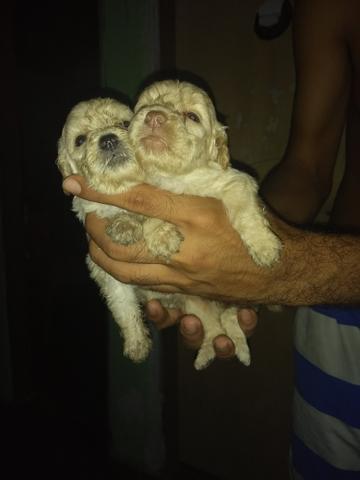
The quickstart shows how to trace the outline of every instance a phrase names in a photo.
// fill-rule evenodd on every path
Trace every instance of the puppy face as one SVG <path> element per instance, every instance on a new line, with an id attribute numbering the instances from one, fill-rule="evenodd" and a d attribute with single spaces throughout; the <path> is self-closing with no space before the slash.
<path id="1" fill-rule="evenodd" d="M 122 183 L 136 179 L 141 179 L 141 173 L 130 146 L 127 129 L 132 117 L 132 112 L 128 107 L 112 99 L 106 98 L 97 98 L 81 102 L 72 109 L 67 118 L 58 145 L 58 155 L 57 164 L 64 178 L 72 174 L 79 174 L 84 176 L 91 187 L 106 193 L 114 193 L 127 186 Z"/>
<path id="2" fill-rule="evenodd" d="M 137 159 L 147 172 L 156 171 L 163 173 L 187 173 L 198 167 L 207 166 L 210 162 L 215 162 L 225 169 L 229 164 L 229 157 L 225 128 L 217 121 L 214 106 L 207 94 L 199 88 L 189 83 L 169 80 L 155 83 L 143 91 L 139 98 L 135 108 L 135 113 L 129 128 L 130 139 L 136 153 Z"/>

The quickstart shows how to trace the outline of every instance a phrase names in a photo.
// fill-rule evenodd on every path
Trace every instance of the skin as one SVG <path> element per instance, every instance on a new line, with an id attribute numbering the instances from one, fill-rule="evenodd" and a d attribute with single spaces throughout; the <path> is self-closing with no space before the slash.
<path id="1" fill-rule="evenodd" d="M 264 180 L 261 190 L 262 195 L 277 213 L 286 220 L 299 224 L 312 223 L 331 190 L 335 163 L 345 123 L 347 120 L 346 147 L 346 164 L 345 173 L 335 199 L 330 221 L 333 226 L 346 228 L 360 226 L 360 215 L 357 209 L 351 207 L 358 199 L 358 181 L 360 173 L 359 151 L 360 147 L 359 134 L 359 82 L 356 73 L 360 68 L 360 34 L 358 26 L 360 15 L 360 4 L 355 0 L 347 0 L 340 2 L 333 0 L 296 0 L 293 22 L 294 55 L 296 74 L 296 88 L 289 139 L 283 158 Z"/>
<path id="2" fill-rule="evenodd" d="M 71 177 L 63 183 L 64 190 L 71 191 L 71 183 L 76 179 L 80 188 L 77 195 L 92 201 L 107 203 L 150 216 L 154 216 L 175 223 L 185 238 L 178 253 L 166 264 L 152 257 L 141 242 L 129 246 L 115 245 L 105 233 L 106 221 L 91 214 L 86 219 L 86 229 L 90 236 L 89 251 L 93 260 L 120 281 L 163 292 L 194 294 L 241 305 L 262 304 L 305 305 L 320 303 L 343 303 L 352 304 L 360 302 L 360 269 L 353 268 L 360 263 L 360 243 L 357 236 L 313 233 L 290 226 L 276 217 L 271 216 L 271 226 L 283 242 L 282 258 L 272 268 L 261 268 L 253 262 L 236 231 L 232 228 L 221 201 L 211 198 L 173 194 L 145 184 L 135 187 L 124 194 L 104 195 L 89 189 L 81 177 Z M 213 235 L 214 229 L 222 234 Z"/>

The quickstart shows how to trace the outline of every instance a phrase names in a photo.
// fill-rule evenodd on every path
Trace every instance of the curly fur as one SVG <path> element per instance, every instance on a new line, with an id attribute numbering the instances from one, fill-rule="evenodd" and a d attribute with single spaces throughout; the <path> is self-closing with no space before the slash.
<path id="1" fill-rule="evenodd" d="M 64 177 L 73 174 L 83 175 L 91 187 L 103 193 L 118 193 L 124 191 L 137 184 L 144 181 L 144 172 L 137 162 L 128 138 L 127 123 L 131 120 L 132 112 L 128 107 L 112 99 L 97 98 L 77 104 L 68 115 L 58 145 L 58 155 L 57 164 Z M 149 219 L 141 215 L 134 214 L 113 206 L 101 204 L 74 197 L 73 209 L 83 223 L 87 213 L 94 212 L 100 217 L 108 219 L 107 234 L 116 242 L 128 245 L 145 238 L 146 245 L 154 255 L 168 258 L 179 249 L 182 238 L 173 225 L 154 219 Z M 124 354 L 136 362 L 144 360 L 150 351 L 151 343 L 149 332 L 143 320 L 140 305 L 140 299 L 146 300 L 140 289 L 117 281 L 97 265 L 87 256 L 86 260 L 91 276 L 99 286 L 110 310 L 124 338 Z M 161 235 L 165 229 L 172 238 L 170 242 Z"/>
<path id="2" fill-rule="evenodd" d="M 222 200 L 227 210 L 231 223 L 242 239 L 254 261 L 261 266 L 269 267 L 278 260 L 281 249 L 281 242 L 270 229 L 264 214 L 264 208 L 257 195 L 258 186 L 255 180 L 247 174 L 231 168 L 225 128 L 217 119 L 214 106 L 209 97 L 203 90 L 190 83 L 170 80 L 166 80 L 151 85 L 141 94 L 135 107 L 135 113 L 129 128 L 129 136 L 138 162 L 144 169 L 147 182 L 172 192 L 214 197 Z M 204 326 L 205 338 L 196 358 L 195 367 L 199 369 L 205 367 L 215 356 L 213 341 L 216 336 L 226 334 L 233 340 L 238 358 L 247 366 L 250 362 L 250 354 L 245 337 L 238 324 L 236 307 L 192 296 L 177 295 L 176 300 L 184 312 L 194 314 L 201 318 Z M 170 305 L 173 301 L 173 295 L 163 295 L 162 302 Z"/>
<path id="3" fill-rule="evenodd" d="M 121 192 L 143 181 L 176 193 L 184 193 L 215 197 L 223 200 L 232 224 L 239 234 L 255 262 L 262 266 L 271 266 L 279 257 L 281 245 L 279 240 L 270 229 L 257 195 L 257 183 L 253 178 L 230 167 L 225 127 L 218 122 L 213 104 L 205 92 L 191 84 L 170 80 L 153 84 L 142 93 L 135 108 L 135 115 L 125 106 L 111 99 L 95 99 L 78 104 L 70 113 L 66 121 L 59 143 L 58 165 L 63 175 L 78 173 L 85 177 L 90 186 L 105 193 Z M 157 297 L 167 306 L 180 308 L 187 313 L 197 315 L 204 322 L 205 338 L 195 361 L 195 368 L 204 369 L 215 356 L 213 341 L 217 335 L 226 334 L 233 340 L 238 358 L 247 366 L 250 362 L 250 355 L 246 339 L 238 324 L 236 306 L 181 294 L 162 294 L 123 284 L 112 277 L 92 262 L 88 256 L 87 261 L 91 275 L 99 285 L 108 305 L 124 336 L 124 354 L 134 361 L 141 361 L 146 358 L 151 347 L 151 339 L 142 318 L 140 304 Z M 115 207 L 97 204 L 75 197 L 73 207 L 82 222 L 88 212 L 94 211 L 100 216 L 110 219 L 107 232 L 115 242 L 127 245 L 143 238 L 152 254 L 168 261 L 181 247 L 182 236 L 174 226 L 168 223 L 127 212 Z M 111 152 L 100 150 L 100 139 L 106 135 L 115 135 L 119 142 Z M 87 140 L 79 145 L 77 140 L 82 134 Z M 123 124 L 131 119 L 129 133 Z"/>

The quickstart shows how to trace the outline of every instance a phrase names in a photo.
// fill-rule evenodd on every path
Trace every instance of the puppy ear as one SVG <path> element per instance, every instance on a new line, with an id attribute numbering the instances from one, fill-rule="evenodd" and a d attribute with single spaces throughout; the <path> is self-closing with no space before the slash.
<path id="1" fill-rule="evenodd" d="M 216 160 L 219 165 L 225 170 L 230 164 L 230 156 L 228 146 L 228 140 L 227 135 L 225 131 L 225 127 L 221 127 L 217 129 L 215 140 L 215 145 L 217 152 Z"/>
<path id="2" fill-rule="evenodd" d="M 63 177 L 64 178 L 74 173 L 75 173 L 72 164 L 71 158 L 68 153 L 66 147 L 66 143 L 64 140 L 63 136 L 59 139 L 58 144 L 58 156 L 56 162 L 56 164 L 60 171 Z"/>

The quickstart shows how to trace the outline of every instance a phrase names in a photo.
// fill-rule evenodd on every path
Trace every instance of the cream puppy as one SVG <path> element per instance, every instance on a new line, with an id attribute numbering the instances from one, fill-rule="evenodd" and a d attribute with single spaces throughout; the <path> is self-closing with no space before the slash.
<path id="1" fill-rule="evenodd" d="M 136 161 L 129 141 L 127 129 L 132 116 L 131 110 L 126 106 L 112 99 L 106 98 L 98 98 L 77 104 L 68 115 L 58 145 L 58 155 L 57 164 L 64 177 L 73 174 L 83 175 L 91 187 L 98 191 L 111 194 L 125 191 L 135 185 L 144 181 L 143 169 Z M 97 282 L 112 314 L 120 329 L 124 339 L 124 354 L 136 362 L 144 360 L 148 355 L 151 345 L 151 341 L 148 330 L 143 320 L 140 305 L 141 299 L 144 303 L 148 297 L 135 287 L 117 281 L 98 266 L 87 256 L 87 263 L 91 277 Z M 116 243 L 129 244 L 142 239 L 145 231 L 149 230 L 147 246 L 154 255 L 165 258 L 178 251 L 182 238 L 175 228 L 170 224 L 130 213 L 116 207 L 88 201 L 75 197 L 73 201 L 73 209 L 83 223 L 87 213 L 94 212 L 101 217 L 109 219 L 107 232 Z"/>
<path id="2" fill-rule="evenodd" d="M 204 91 L 190 83 L 168 80 L 155 83 L 142 92 L 135 107 L 135 114 L 130 124 L 129 135 L 139 165 L 144 169 L 146 182 L 173 192 L 215 197 L 223 201 L 232 224 L 246 246 L 253 260 L 260 266 L 269 267 L 278 260 L 281 249 L 281 242 L 271 230 L 264 214 L 264 208 L 261 204 L 257 195 L 258 185 L 252 177 L 230 167 L 225 127 L 218 122 L 213 104 L 208 96 Z M 193 296 L 181 295 L 157 295 L 165 305 L 171 306 L 175 304 L 185 312 L 197 315 L 203 322 L 205 334 L 204 342 L 198 353 L 195 363 L 197 369 L 204 368 L 215 356 L 213 345 L 214 338 L 222 333 L 228 335 L 234 343 L 237 357 L 247 366 L 250 362 L 250 355 L 246 339 L 237 321 L 237 307 Z"/>
<path id="3" fill-rule="evenodd" d="M 229 158 L 224 127 L 217 122 L 213 105 L 205 93 L 192 85 L 176 82 L 162 82 L 146 90 L 137 104 L 135 117 L 131 123 L 129 136 L 126 128 L 133 114 L 127 107 L 111 99 L 95 99 L 78 104 L 69 114 L 58 144 L 58 165 L 64 177 L 74 173 L 82 174 L 92 188 L 105 193 L 115 193 L 124 191 L 141 182 L 146 181 L 172 191 L 218 197 L 223 200 L 228 210 L 230 219 L 244 241 L 255 261 L 261 265 L 271 265 L 278 257 L 280 250 L 280 242 L 269 229 L 256 195 L 257 185 L 252 178 L 229 168 Z M 205 321 L 205 339 L 195 361 L 195 368 L 204 368 L 215 356 L 212 340 L 218 335 L 225 332 L 234 342 L 238 358 L 247 366 L 251 361 L 246 339 L 237 322 L 236 307 L 198 297 L 179 294 L 162 294 L 123 284 L 112 277 L 95 264 L 88 256 L 87 262 L 92 278 L 97 282 L 118 325 L 124 338 L 124 354 L 136 362 L 145 360 L 151 347 L 151 341 L 148 330 L 143 321 L 140 304 L 156 297 L 169 307 L 180 307 L 184 312 L 196 314 Z M 99 216 L 109 219 L 107 232 L 114 241 L 124 244 L 133 243 L 143 238 L 151 253 L 167 262 L 181 247 L 182 236 L 172 224 L 130 213 L 118 208 L 75 198 L 72 207 L 83 223 L 88 212 L 95 212 Z"/>

